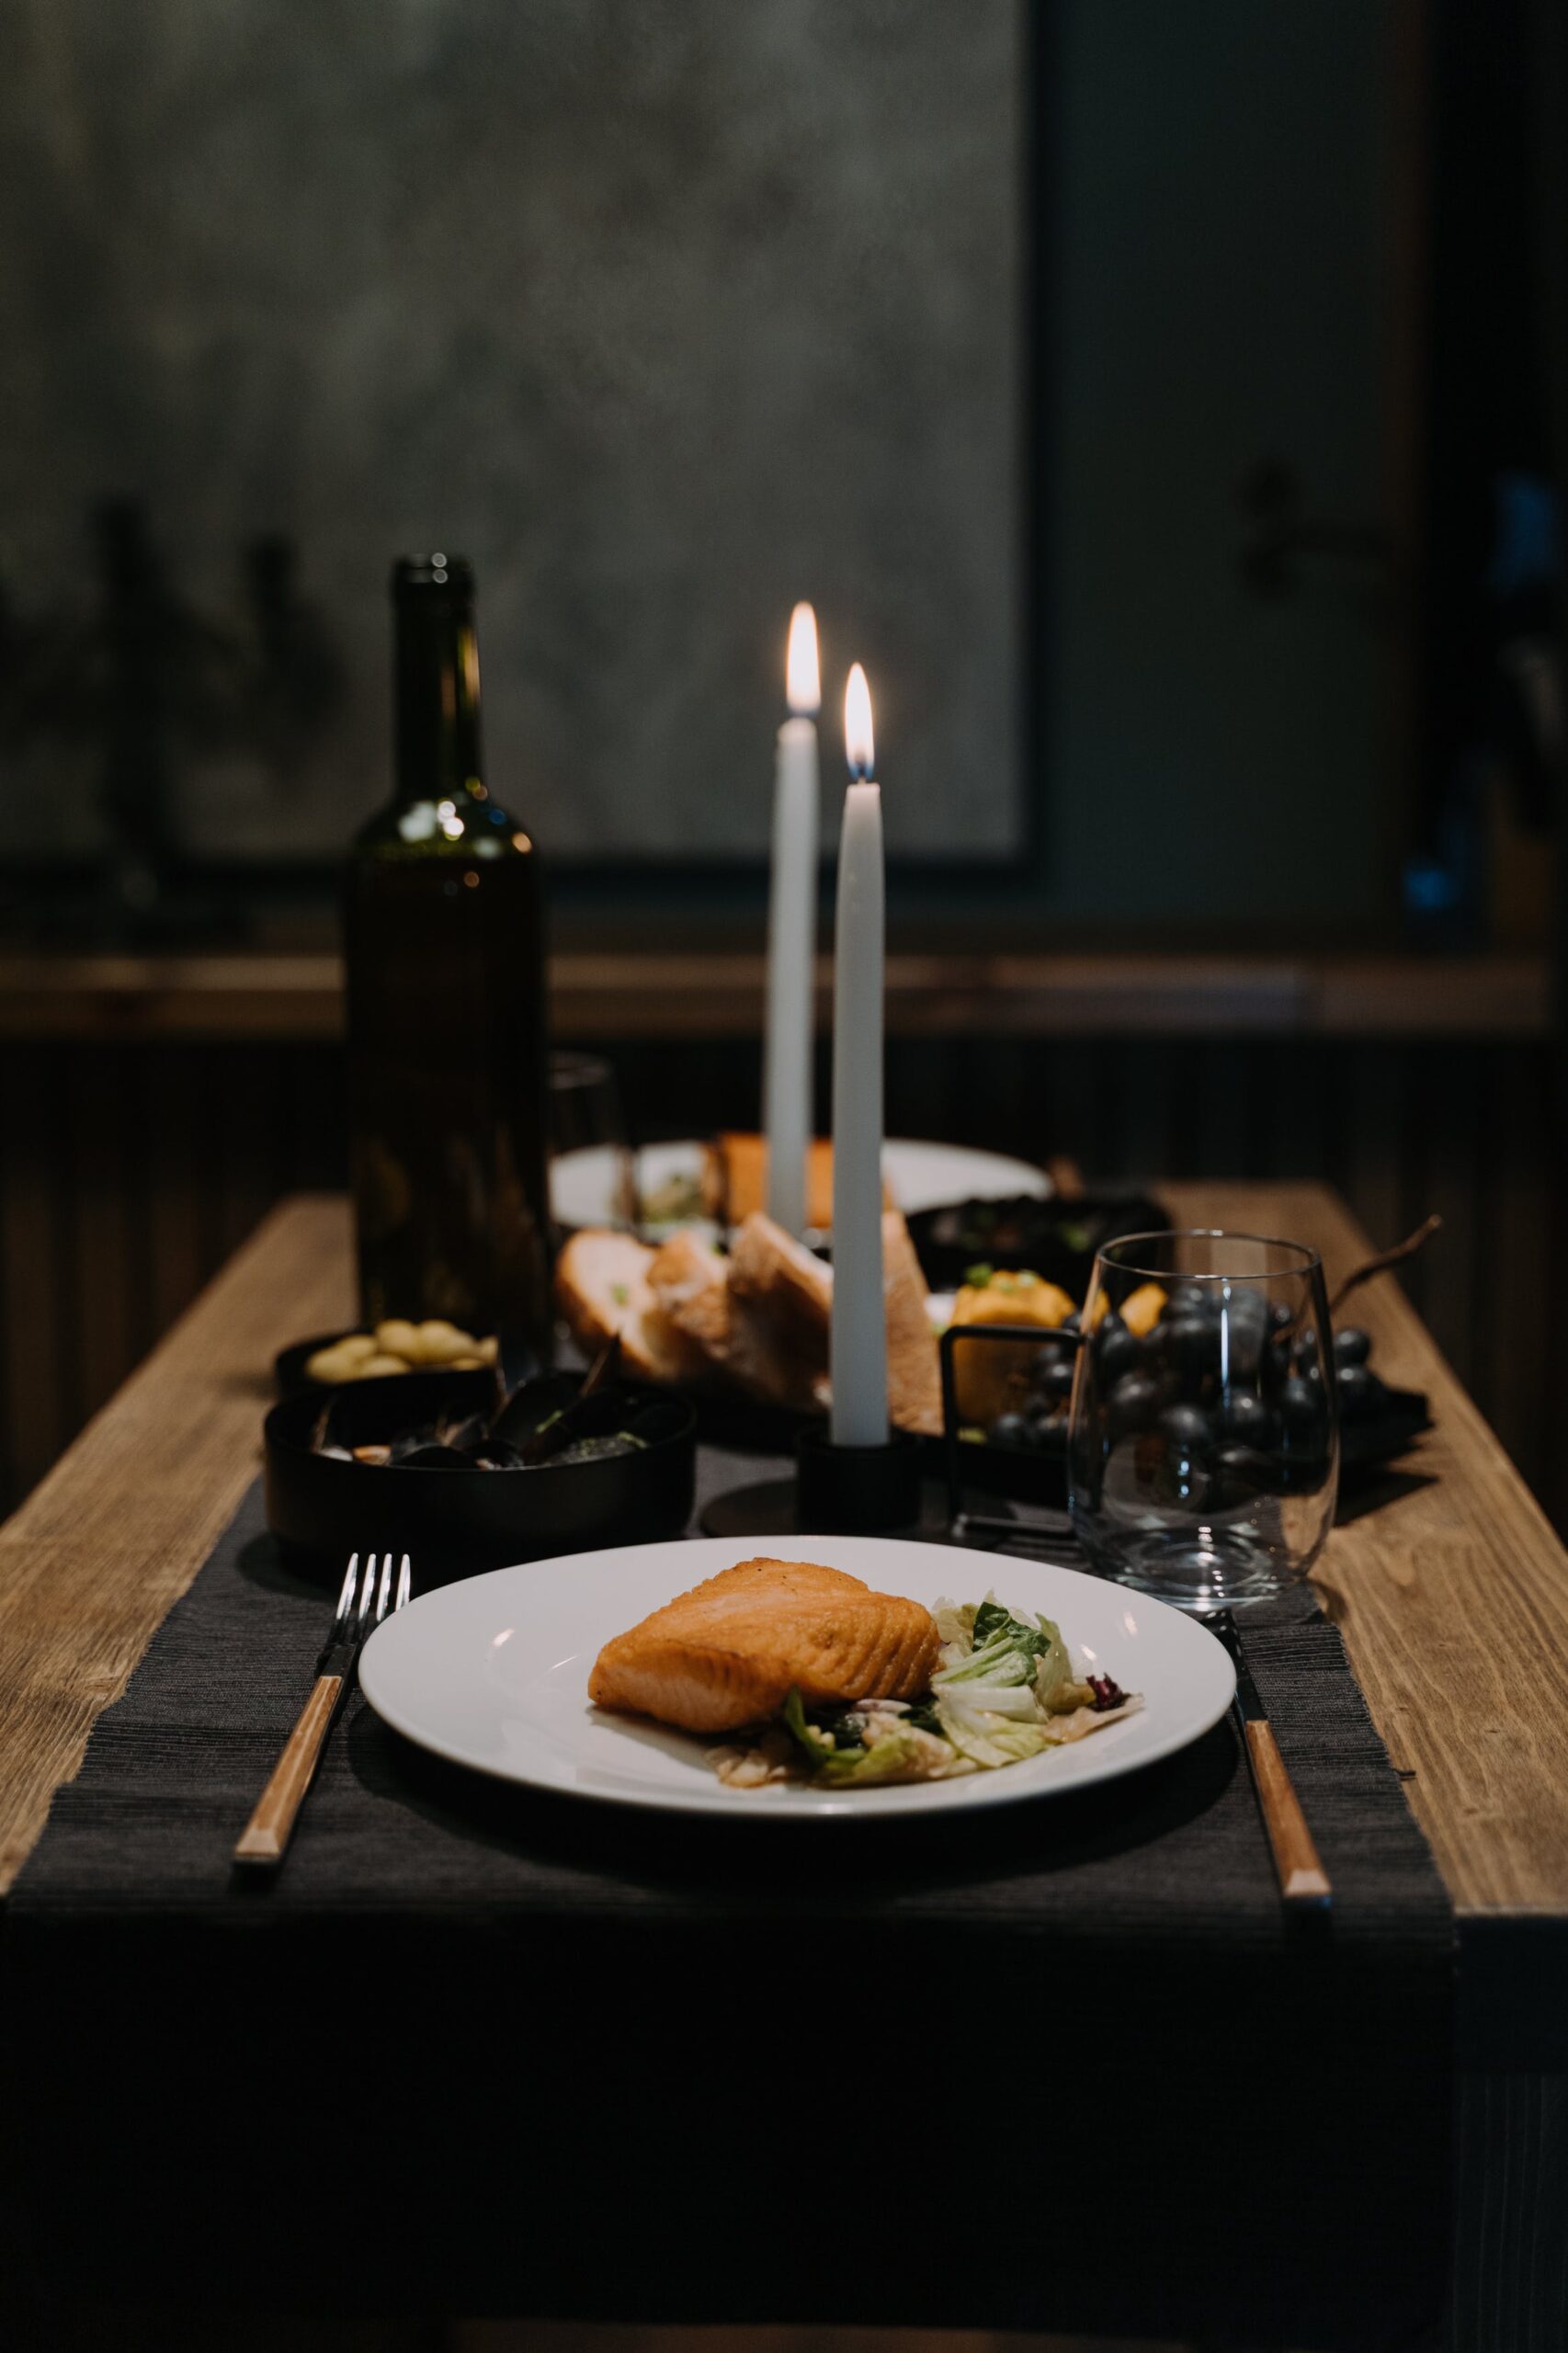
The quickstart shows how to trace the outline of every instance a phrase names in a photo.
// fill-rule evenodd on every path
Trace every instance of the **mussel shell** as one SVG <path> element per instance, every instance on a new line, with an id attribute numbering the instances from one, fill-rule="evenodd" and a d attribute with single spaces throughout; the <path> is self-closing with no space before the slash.
<path id="1" fill-rule="evenodd" d="M 674 1435 L 684 1427 L 688 1409 L 684 1401 L 672 1398 L 645 1404 L 617 1425 L 629 1435 L 645 1445 L 655 1444 Z"/>
<path id="2" fill-rule="evenodd" d="M 437 1432 L 437 1441 L 471 1456 L 484 1453 L 490 1434 L 490 1414 L 484 1410 L 472 1414 L 457 1423 L 441 1425 Z"/>
<path id="3" fill-rule="evenodd" d="M 490 1419 L 489 1435 L 512 1446 L 520 1446 L 538 1432 L 540 1425 L 551 1415 L 561 1415 L 576 1402 L 576 1383 L 570 1376 L 544 1375 L 528 1381 L 512 1392 Z"/>
<path id="4" fill-rule="evenodd" d="M 428 1442 L 402 1452 L 394 1450 L 390 1458 L 392 1466 L 420 1470 L 447 1470 L 470 1471 L 476 1467 L 473 1457 L 452 1447 L 437 1442 Z"/>
<path id="5" fill-rule="evenodd" d="M 507 1470 L 525 1467 L 519 1449 L 494 1436 L 482 1438 L 467 1449 L 470 1461 L 482 1467 Z"/>

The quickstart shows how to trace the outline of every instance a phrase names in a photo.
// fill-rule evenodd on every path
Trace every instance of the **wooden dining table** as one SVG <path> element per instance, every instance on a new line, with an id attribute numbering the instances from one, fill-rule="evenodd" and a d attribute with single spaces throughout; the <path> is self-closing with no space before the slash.
<path id="1" fill-rule="evenodd" d="M 1369 1283 L 1346 1314 L 1370 1330 L 1375 1366 L 1389 1382 L 1426 1392 L 1435 1425 L 1403 1462 L 1381 1504 L 1341 1518 L 1312 1575 L 1321 1603 L 1340 1625 L 1351 1665 L 1451 1900 L 1457 1930 L 1457 2165 L 1452 2240 L 1453 2346 L 1463 2353 L 1568 2343 L 1562 2214 L 1568 2211 L 1568 2032 L 1560 1989 L 1568 1951 L 1568 1553 L 1391 1276 Z M 0 1897 L 42 1833 L 53 1791 L 75 1775 L 99 1714 L 118 1699 L 165 1615 L 189 1585 L 259 1471 L 259 1427 L 277 1349 L 301 1335 L 339 1328 L 353 1313 L 348 1210 L 340 1197 L 308 1194 L 278 1206 L 0 1531 Z M 1343 1202 L 1324 1186 L 1210 1181 L 1162 1187 L 1176 1222 L 1292 1237 L 1321 1249 L 1331 1287 L 1371 1251 Z"/>

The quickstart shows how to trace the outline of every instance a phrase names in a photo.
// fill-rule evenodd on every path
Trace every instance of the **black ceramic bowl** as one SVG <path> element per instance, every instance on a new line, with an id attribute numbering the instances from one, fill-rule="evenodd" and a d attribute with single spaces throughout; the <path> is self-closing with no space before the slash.
<path id="1" fill-rule="evenodd" d="M 313 1386 L 274 1405 L 263 1425 L 267 1526 L 298 1566 L 329 1579 L 339 1575 L 349 1552 L 389 1549 L 411 1553 L 418 1589 L 528 1558 L 676 1537 L 689 1522 L 694 1495 L 696 1416 L 687 1400 L 669 1392 L 627 1383 L 612 1401 L 619 1419 L 646 1416 L 644 1443 L 633 1451 L 590 1460 L 505 1470 L 362 1464 L 316 1451 L 312 1441 L 326 1399 L 331 1397 L 333 1439 L 344 1446 L 386 1443 L 442 1415 L 475 1412 L 497 1394 L 489 1370 L 416 1372 L 347 1385 L 330 1393 Z M 581 1375 L 551 1375 L 565 1404 L 575 1394 Z"/>
<path id="2" fill-rule="evenodd" d="M 929 1289 L 938 1292 L 959 1289 L 971 1266 L 982 1263 L 1006 1270 L 1030 1269 L 1060 1286 L 1077 1302 L 1083 1302 L 1097 1250 L 1122 1235 L 1169 1229 L 1170 1215 L 1158 1202 L 1138 1194 L 1107 1192 L 1063 1198 L 1018 1197 L 1006 1199 L 955 1202 L 912 1214 L 907 1224 Z"/>

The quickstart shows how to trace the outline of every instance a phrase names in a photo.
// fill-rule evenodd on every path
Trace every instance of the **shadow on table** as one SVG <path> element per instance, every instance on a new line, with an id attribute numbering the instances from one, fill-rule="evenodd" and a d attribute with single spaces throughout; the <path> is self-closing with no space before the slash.
<path id="1" fill-rule="evenodd" d="M 824 1837 L 822 1824 L 779 1821 L 760 1833 L 754 1816 L 731 1824 L 710 1816 L 679 1818 L 539 1792 L 486 1779 L 426 1753 L 394 1733 L 362 1703 L 348 1724 L 347 1748 L 351 1769 L 368 1791 L 474 1844 L 532 1861 L 652 1885 L 711 1891 L 728 1904 L 740 1893 L 843 1890 L 862 1898 L 909 1887 L 913 1862 L 923 1891 L 1059 1872 L 1152 1847 L 1206 1813 L 1233 1787 L 1240 1762 L 1234 1736 L 1226 1721 L 1181 1755 L 1084 1792 L 996 1806 L 945 1818 L 925 1814 L 905 1822 L 880 1819 Z"/>

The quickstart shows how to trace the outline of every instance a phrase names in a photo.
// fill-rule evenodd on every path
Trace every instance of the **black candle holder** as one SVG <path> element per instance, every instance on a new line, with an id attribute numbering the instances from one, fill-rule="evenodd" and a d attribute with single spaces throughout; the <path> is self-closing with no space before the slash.
<path id="1" fill-rule="evenodd" d="M 802 1432 L 797 1442 L 794 1475 L 738 1488 L 712 1499 L 700 1516 L 704 1530 L 712 1536 L 746 1537 L 770 1534 L 850 1534 L 938 1532 L 942 1523 L 940 1498 L 930 1494 L 924 1477 L 921 1443 L 912 1433 L 893 1432 L 883 1446 L 835 1446 L 825 1429 L 813 1427 Z"/>
<path id="2" fill-rule="evenodd" d="M 916 1525 L 921 1516 L 922 1488 L 921 1449 L 917 1437 L 894 1430 L 884 1444 L 854 1446 L 835 1443 L 824 1430 L 813 1427 L 801 1434 L 796 1449 L 796 1515 L 799 1532 L 858 1534 L 900 1531 Z"/>

